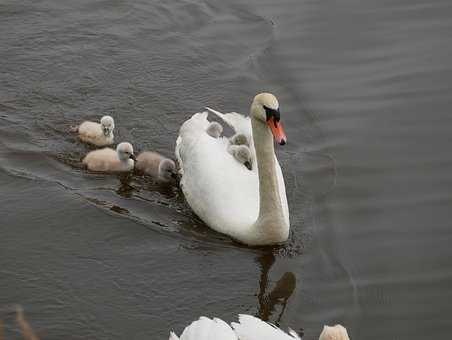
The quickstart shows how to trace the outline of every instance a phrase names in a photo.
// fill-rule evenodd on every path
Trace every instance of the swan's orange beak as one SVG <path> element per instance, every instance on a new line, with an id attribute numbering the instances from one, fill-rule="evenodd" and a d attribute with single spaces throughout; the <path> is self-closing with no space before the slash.
<path id="1" fill-rule="evenodd" d="M 287 141 L 287 138 L 283 128 L 281 122 L 277 120 L 273 117 L 269 119 L 268 118 L 267 123 L 270 128 L 275 139 L 277 143 L 281 145 L 285 145 Z"/>

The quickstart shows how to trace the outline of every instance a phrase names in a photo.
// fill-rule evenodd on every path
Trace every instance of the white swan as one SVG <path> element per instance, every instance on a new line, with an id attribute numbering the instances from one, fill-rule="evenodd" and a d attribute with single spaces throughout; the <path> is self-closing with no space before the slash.
<path id="1" fill-rule="evenodd" d="M 88 121 L 84 122 L 77 127 L 72 130 L 79 133 L 79 138 L 84 142 L 92 144 L 98 146 L 105 146 L 113 144 L 114 140 L 113 130 L 115 126 L 114 119 L 110 116 L 103 116 L 100 121 L 100 123 Z"/>
<path id="2" fill-rule="evenodd" d="M 93 171 L 102 172 L 127 172 L 133 170 L 135 158 L 133 150 L 133 147 L 130 143 L 125 142 L 118 144 L 116 151 L 110 148 L 105 148 L 98 150 L 92 151 L 87 154 L 83 160 L 83 164 L 85 164 L 89 170 Z"/>
<path id="3" fill-rule="evenodd" d="M 250 142 L 250 148 L 253 157 L 252 172 L 236 161 L 228 151 L 229 141 L 226 137 L 213 138 L 205 132 L 208 125 L 207 112 L 195 114 L 181 126 L 175 152 L 181 168 L 181 187 L 188 203 L 194 211 L 208 226 L 217 231 L 228 235 L 240 242 L 250 245 L 263 245 L 280 243 L 287 240 L 290 228 L 288 207 L 283 176 L 274 152 L 274 137 L 280 145 L 286 144 L 286 138 L 280 122 L 279 104 L 275 96 L 268 93 L 257 94 L 252 103 L 250 113 L 251 118 L 236 113 L 222 114 L 214 110 L 208 109 L 219 116 L 238 133 L 245 135 Z"/>
<path id="4" fill-rule="evenodd" d="M 301 337 L 294 331 L 290 329 L 288 333 L 283 332 L 282 330 L 270 324 L 250 315 L 239 315 L 239 322 L 230 325 L 218 318 L 211 319 L 206 317 L 202 317 L 195 321 L 185 328 L 180 338 L 173 332 L 170 333 L 169 340 L 301 340 Z M 332 327 L 325 325 L 320 335 L 319 340 L 350 340 L 346 329 L 340 325 L 336 325 Z"/>
<path id="5" fill-rule="evenodd" d="M 177 173 L 176 166 L 174 161 L 163 156 L 156 152 L 147 151 L 140 153 L 137 157 L 135 167 L 137 169 L 145 174 L 150 176 L 159 182 L 169 182 L 177 179 Z"/>

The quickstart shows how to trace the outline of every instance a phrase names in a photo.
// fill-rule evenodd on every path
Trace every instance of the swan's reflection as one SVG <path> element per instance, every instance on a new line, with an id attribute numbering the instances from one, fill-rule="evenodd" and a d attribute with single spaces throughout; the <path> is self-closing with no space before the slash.
<path id="1" fill-rule="evenodd" d="M 291 272 L 285 272 L 282 276 L 276 283 L 271 291 L 267 293 L 267 289 L 269 288 L 269 280 L 268 275 L 271 268 L 275 261 L 275 256 L 272 251 L 268 251 L 260 255 L 257 260 L 261 267 L 261 273 L 260 277 L 258 299 L 259 305 L 258 316 L 265 321 L 270 321 L 277 325 L 278 325 L 285 311 L 289 299 L 296 287 L 296 276 Z M 278 305 L 280 306 L 278 315 L 270 320 Z"/>

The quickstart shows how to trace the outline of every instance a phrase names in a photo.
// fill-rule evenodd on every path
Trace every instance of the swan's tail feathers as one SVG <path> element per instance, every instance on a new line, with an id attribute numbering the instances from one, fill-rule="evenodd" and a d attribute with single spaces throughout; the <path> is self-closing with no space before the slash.
<path id="1" fill-rule="evenodd" d="M 223 121 L 229 126 L 235 130 L 236 128 L 236 120 L 232 115 L 232 113 L 230 113 L 224 114 L 209 107 L 205 107 L 206 110 L 214 114 Z"/>
<path id="2" fill-rule="evenodd" d="M 205 107 L 206 110 L 214 114 L 223 120 L 225 120 L 225 122 L 227 122 L 224 117 L 226 115 L 209 107 Z"/>
<path id="3" fill-rule="evenodd" d="M 239 339 L 256 340 L 301 340 L 297 333 L 291 330 L 287 334 L 277 327 L 250 315 L 245 315 L 241 314 L 239 317 L 239 322 L 231 324 L 233 328 Z"/>
<path id="4" fill-rule="evenodd" d="M 184 330 L 181 336 L 180 335 L 180 340 L 239 340 L 229 325 L 220 319 L 216 318 L 212 319 L 205 317 L 200 317 L 199 319 L 193 322 L 188 326 Z M 173 332 L 174 337 L 168 340 L 179 340 Z"/>
<path id="5" fill-rule="evenodd" d="M 169 340 L 180 340 L 174 332 L 170 332 Z"/>
<path id="6" fill-rule="evenodd" d="M 208 112 L 204 111 L 205 112 L 201 112 L 193 114 L 192 117 L 185 121 L 180 128 L 179 133 L 181 135 L 183 135 L 187 133 L 191 133 L 199 131 L 205 131 L 205 130 L 209 124 L 209 121 L 207 120 Z"/>
<path id="7" fill-rule="evenodd" d="M 72 125 L 74 126 L 70 126 L 69 131 L 73 133 L 78 133 L 79 125 Z"/>

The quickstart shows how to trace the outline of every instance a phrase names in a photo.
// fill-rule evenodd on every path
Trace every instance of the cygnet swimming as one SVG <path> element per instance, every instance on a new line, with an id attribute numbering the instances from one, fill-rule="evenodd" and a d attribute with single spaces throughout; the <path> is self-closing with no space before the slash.
<path id="1" fill-rule="evenodd" d="M 135 168 L 145 174 L 150 176 L 157 181 L 162 182 L 169 182 L 177 179 L 177 172 L 176 165 L 174 161 L 165 157 L 158 153 L 149 151 L 145 151 L 138 155 Z"/>
<path id="2" fill-rule="evenodd" d="M 92 144 L 98 146 L 105 146 L 113 144 L 114 140 L 113 130 L 115 126 L 114 119 L 110 116 L 103 116 L 100 121 L 100 123 L 88 121 L 84 122 L 77 127 L 72 130 L 79 133 L 79 138 L 84 142 Z"/>
<path id="3" fill-rule="evenodd" d="M 221 135 L 223 131 L 223 129 L 222 125 L 217 122 L 210 122 L 210 123 L 206 130 L 207 134 L 214 138 L 219 138 Z"/>
<path id="4" fill-rule="evenodd" d="M 85 164 L 89 170 L 93 171 L 104 172 L 127 172 L 133 170 L 134 166 L 134 162 L 136 159 L 134 155 L 133 147 L 130 143 L 125 142 L 118 144 L 116 151 L 110 148 L 105 148 L 89 152 L 83 160 L 83 164 Z"/>
<path id="5" fill-rule="evenodd" d="M 228 152 L 240 163 L 245 165 L 249 170 L 252 170 L 252 161 L 251 152 L 248 146 L 244 145 L 230 145 L 228 148 Z"/>

